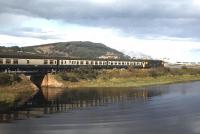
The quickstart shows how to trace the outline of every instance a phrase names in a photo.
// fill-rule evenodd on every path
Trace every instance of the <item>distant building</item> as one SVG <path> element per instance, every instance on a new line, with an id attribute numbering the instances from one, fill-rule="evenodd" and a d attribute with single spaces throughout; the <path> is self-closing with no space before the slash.
<path id="1" fill-rule="evenodd" d="M 17 51 L 17 53 L 23 53 L 23 51 Z"/>
<path id="2" fill-rule="evenodd" d="M 97 58 L 102 59 L 119 59 L 120 58 L 119 55 L 113 53 L 107 52 L 106 54 L 99 57 Z"/>
<path id="3" fill-rule="evenodd" d="M 198 65 L 200 63 L 198 62 L 176 62 L 176 64 L 183 65 Z"/>

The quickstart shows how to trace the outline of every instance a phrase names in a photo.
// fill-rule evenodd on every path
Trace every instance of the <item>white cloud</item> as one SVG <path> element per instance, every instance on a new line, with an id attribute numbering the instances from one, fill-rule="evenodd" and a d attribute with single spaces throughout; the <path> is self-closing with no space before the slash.
<path id="1" fill-rule="evenodd" d="M 87 0 L 90 2 L 98 4 L 110 4 L 116 2 L 118 0 Z"/>
<path id="2" fill-rule="evenodd" d="M 4 1 L 0 1 L 0 44 L 9 46 L 14 45 L 18 45 L 23 46 L 65 41 L 90 41 L 102 43 L 118 50 L 122 50 L 140 52 L 151 56 L 154 58 L 161 58 L 166 57 L 173 60 L 190 61 L 200 61 L 200 54 L 199 21 L 200 4 L 199 0 L 151 0 L 153 1 L 145 0 L 75 0 L 56 0 L 58 1 L 45 0 L 29 1 L 21 0 L 18 2 L 14 2 L 14 0 L 8 0 Z"/>
<path id="3" fill-rule="evenodd" d="M 37 45 L 47 43 L 66 41 L 91 41 L 96 42 L 103 43 L 109 46 L 118 50 L 123 50 L 139 52 L 152 56 L 154 58 L 162 58 L 167 57 L 174 61 L 200 61 L 200 56 L 197 55 L 198 51 L 194 54 L 192 54 L 192 50 L 196 50 L 200 49 L 199 42 L 196 42 L 188 40 L 183 40 L 174 38 L 170 39 L 171 38 L 153 39 L 140 39 L 133 36 L 124 36 L 120 32 L 120 30 L 115 29 L 92 27 L 88 27 L 71 24 L 64 24 L 60 25 L 61 23 L 57 23 L 49 21 L 39 21 L 40 25 L 35 26 L 41 29 L 44 33 L 46 32 L 51 35 L 58 37 L 57 39 L 41 39 L 34 37 L 18 37 L 6 35 L 0 35 L 1 44 L 12 45 L 19 45 L 23 46 L 32 45 Z M 32 25 L 28 23 L 31 27 L 38 23 L 32 21 Z"/>

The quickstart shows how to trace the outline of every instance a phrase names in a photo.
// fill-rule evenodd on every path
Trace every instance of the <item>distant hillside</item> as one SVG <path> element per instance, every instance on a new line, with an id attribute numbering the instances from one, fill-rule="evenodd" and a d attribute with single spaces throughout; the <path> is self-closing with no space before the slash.
<path id="1" fill-rule="evenodd" d="M 79 41 L 75 41 L 73 42 L 64 42 L 54 43 L 42 45 L 35 46 L 23 47 L 21 48 L 16 46 L 14 47 L 0 47 L 0 53 L 19 53 L 35 55 L 43 55 L 67 57 L 84 58 L 95 58 L 99 57 L 108 53 L 111 53 L 116 55 L 121 58 L 125 58 L 126 56 L 122 53 L 105 45 L 100 43 L 84 42 Z"/>

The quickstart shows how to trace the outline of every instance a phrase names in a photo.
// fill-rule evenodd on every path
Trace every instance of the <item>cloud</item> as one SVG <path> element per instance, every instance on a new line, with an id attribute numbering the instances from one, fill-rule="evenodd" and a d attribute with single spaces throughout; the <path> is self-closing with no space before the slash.
<path id="1" fill-rule="evenodd" d="M 143 38 L 147 38 L 172 37 L 182 38 L 199 39 L 200 29 L 199 25 L 200 21 L 200 5 L 194 5 L 194 0 L 153 0 L 114 0 L 107 3 L 100 3 L 90 0 L 55 0 L 57 1 L 49 0 L 36 0 L 32 1 L 22 0 L 8 0 L 4 1 L 0 1 L 0 13 L 2 14 L 21 15 L 31 17 L 39 18 L 43 18 L 51 20 L 60 20 L 66 23 L 78 24 L 87 26 L 106 27 L 118 29 L 122 31 L 125 36 L 135 36 Z M 0 24 L 4 20 L 0 19 Z"/>
<path id="2" fill-rule="evenodd" d="M 14 36 L 18 37 L 22 37 L 37 38 L 45 40 L 50 39 L 60 39 L 59 35 L 57 35 L 57 33 L 52 32 L 54 31 L 45 31 L 41 29 L 37 28 L 29 27 L 20 27 L 18 28 L 14 28 L 5 30 L 5 29 L 0 30 L 0 33 L 6 35 Z"/>
<path id="3" fill-rule="evenodd" d="M 192 53 L 198 53 L 199 56 L 200 54 L 200 48 L 196 48 L 198 49 L 193 49 L 189 51 Z"/>
<path id="4" fill-rule="evenodd" d="M 10 46 L 19 44 L 20 46 L 35 45 L 53 42 L 68 41 L 81 40 L 86 41 L 100 42 L 119 50 L 125 49 L 136 52 L 141 52 L 156 58 L 165 57 L 176 60 L 199 61 L 200 36 L 200 4 L 199 0 L 28 0 L 0 0 L 0 45 L 5 45 Z"/>

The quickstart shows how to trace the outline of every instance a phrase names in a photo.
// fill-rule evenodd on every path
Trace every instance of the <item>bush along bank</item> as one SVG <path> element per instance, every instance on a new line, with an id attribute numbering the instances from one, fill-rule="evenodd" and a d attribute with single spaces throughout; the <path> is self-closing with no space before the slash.
<path id="1" fill-rule="evenodd" d="M 69 72 L 61 72 L 55 75 L 55 79 L 59 80 L 58 81 L 63 83 L 64 87 L 135 87 L 146 86 L 150 85 L 163 84 L 179 82 L 193 81 L 200 80 L 200 69 L 183 68 L 179 69 L 162 68 L 144 69 L 135 69 L 130 67 L 127 69 L 123 69 L 101 70 L 93 70 L 85 68 Z"/>
<path id="2" fill-rule="evenodd" d="M 9 74 L 4 73 L 0 73 L 0 112 L 6 111 L 7 110 L 17 104 L 21 103 L 26 100 L 30 98 L 30 96 L 31 96 L 36 92 L 37 88 L 29 79 L 27 79 L 25 75 Z"/>

